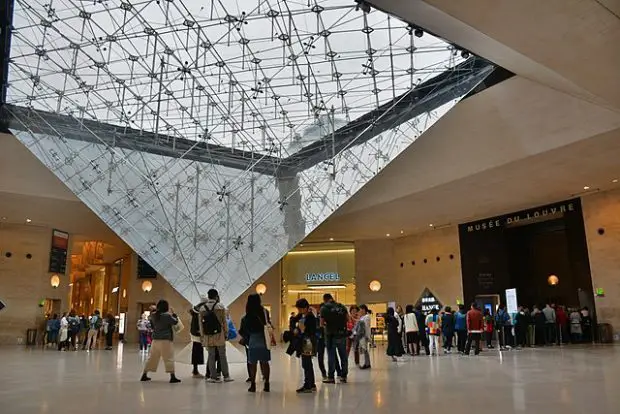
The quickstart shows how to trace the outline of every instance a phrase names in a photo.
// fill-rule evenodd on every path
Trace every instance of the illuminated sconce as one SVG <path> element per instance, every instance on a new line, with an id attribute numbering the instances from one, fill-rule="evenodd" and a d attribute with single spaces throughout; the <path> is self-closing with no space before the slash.
<path id="1" fill-rule="evenodd" d="M 152 290 L 153 286 L 151 281 L 147 280 L 145 280 L 144 282 L 143 280 L 141 287 L 143 291 L 143 292 L 148 293 Z"/>
<path id="2" fill-rule="evenodd" d="M 373 292 L 379 292 L 382 286 L 381 283 L 377 280 L 372 280 L 369 285 L 369 289 Z"/>
<path id="3" fill-rule="evenodd" d="M 550 286 L 554 286 L 559 284 L 559 278 L 555 275 L 550 275 L 547 280 L 547 281 Z"/>
<path id="4" fill-rule="evenodd" d="M 257 294 L 262 295 L 266 293 L 267 288 L 265 284 L 261 283 L 259 283 L 256 287 L 256 293 L 259 293 Z"/>
<path id="5" fill-rule="evenodd" d="M 93 305 L 94 303 L 94 298 L 91 298 L 90 300 L 90 304 Z"/>
<path id="6" fill-rule="evenodd" d="M 126 289 L 123 289 L 123 295 L 122 293 L 123 298 L 126 298 Z"/>
<path id="7" fill-rule="evenodd" d="M 58 275 L 54 274 L 50 279 L 50 283 L 53 288 L 58 288 L 60 284 L 60 279 Z"/>

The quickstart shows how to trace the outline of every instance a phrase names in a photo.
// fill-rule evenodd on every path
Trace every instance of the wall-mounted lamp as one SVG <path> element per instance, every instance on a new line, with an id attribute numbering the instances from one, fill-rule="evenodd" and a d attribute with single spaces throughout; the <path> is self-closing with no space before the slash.
<path id="1" fill-rule="evenodd" d="M 372 292 L 376 292 L 380 291 L 382 286 L 380 282 L 378 280 L 374 280 L 369 283 L 369 288 Z"/>
<path id="2" fill-rule="evenodd" d="M 141 287 L 143 291 L 143 292 L 148 293 L 152 290 L 153 286 L 151 281 L 147 280 L 146 280 L 142 282 Z"/>
<path id="3" fill-rule="evenodd" d="M 266 293 L 267 288 L 265 284 L 261 283 L 260 283 L 256 286 L 256 290 L 255 288 L 257 294 L 262 295 Z"/>
<path id="4" fill-rule="evenodd" d="M 53 288 L 58 288 L 60 284 L 60 279 L 58 275 L 54 274 L 55 275 L 52 275 L 50 279 L 50 283 Z"/>
<path id="5" fill-rule="evenodd" d="M 554 286 L 559 284 L 559 278 L 555 275 L 550 275 L 547 280 L 547 281 L 550 286 Z"/>

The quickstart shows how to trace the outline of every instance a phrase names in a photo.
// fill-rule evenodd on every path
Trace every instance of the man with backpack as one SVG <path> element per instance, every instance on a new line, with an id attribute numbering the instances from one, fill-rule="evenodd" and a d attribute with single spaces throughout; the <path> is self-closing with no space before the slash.
<path id="1" fill-rule="evenodd" d="M 328 377 L 322 382 L 331 384 L 335 383 L 335 373 L 337 372 L 340 378 L 340 383 L 346 383 L 348 374 L 348 360 L 346 350 L 346 344 L 349 333 L 347 330 L 347 324 L 349 316 L 346 308 L 343 304 L 335 302 L 331 294 L 327 293 L 323 296 L 324 303 L 320 310 L 321 324 L 324 328 L 325 342 L 328 358 Z M 337 356 L 341 360 L 338 364 Z"/>
<path id="2" fill-rule="evenodd" d="M 90 317 L 88 334 L 87 335 L 87 339 L 85 347 L 88 353 L 96 344 L 97 336 L 99 331 L 102 325 L 102 321 L 99 310 L 95 310 L 94 314 Z"/>
<path id="3" fill-rule="evenodd" d="M 226 318 L 226 309 L 224 305 L 220 303 L 218 290 L 210 289 L 207 294 L 207 300 L 200 309 L 202 328 L 208 355 L 208 376 L 207 381 L 214 383 L 220 382 L 218 377 L 216 365 L 216 356 L 220 357 L 219 358 L 221 370 L 224 378 L 224 382 L 229 382 L 233 381 L 229 373 L 229 369 L 226 352 L 226 342 L 228 335 L 228 326 Z"/>

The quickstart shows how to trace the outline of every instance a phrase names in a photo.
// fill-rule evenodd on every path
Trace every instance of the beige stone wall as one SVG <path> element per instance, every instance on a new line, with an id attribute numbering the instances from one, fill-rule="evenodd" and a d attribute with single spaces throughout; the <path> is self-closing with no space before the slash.
<path id="1" fill-rule="evenodd" d="M 61 281 L 60 287 L 56 289 L 52 288 L 50 284 L 51 275 L 48 271 L 52 229 L 23 225 L 1 225 L 0 230 L 0 299 L 6 304 L 6 308 L 0 312 L 0 345 L 17 345 L 19 340 L 26 344 L 26 329 L 36 328 L 43 318 L 43 308 L 39 307 L 39 302 L 47 298 L 61 300 L 61 310 L 68 310 L 68 276 L 60 275 Z M 13 253 L 9 259 L 4 255 L 8 252 Z M 28 253 L 32 254 L 32 259 L 25 258 Z"/>
<path id="2" fill-rule="evenodd" d="M 595 299 L 599 323 L 611 323 L 616 334 L 620 333 L 620 189 L 587 196 L 582 199 L 583 210 L 590 265 L 594 288 L 603 288 L 606 296 Z M 597 234 L 599 229 L 605 229 L 604 235 Z"/>
<path id="3" fill-rule="evenodd" d="M 136 326 L 140 313 L 140 303 L 155 303 L 161 299 L 167 300 L 171 306 L 181 319 L 186 328 L 175 339 L 176 344 L 189 343 L 190 317 L 188 312 L 192 305 L 184 298 L 159 274 L 156 279 L 148 279 L 152 282 L 153 286 L 152 290 L 147 293 L 143 291 L 141 286 L 143 281 L 147 279 L 137 279 L 137 255 L 131 254 L 123 263 L 122 277 L 127 283 L 128 312 L 127 319 L 127 333 L 125 337 L 128 342 L 134 343 L 138 342 L 138 334 Z"/>
<path id="4" fill-rule="evenodd" d="M 457 226 L 425 232 L 418 235 L 391 240 L 372 240 L 356 242 L 356 266 L 357 298 L 360 303 L 377 303 L 394 301 L 401 305 L 414 304 L 427 286 L 443 304 L 455 306 L 457 299 L 462 300 L 462 283 Z M 374 278 L 382 283 L 382 289 L 378 292 L 371 292 L 368 286 Z"/>
<path id="5" fill-rule="evenodd" d="M 252 285 L 236 300 L 232 303 L 228 305 L 230 316 L 238 329 L 241 318 L 245 313 L 245 307 L 248 294 L 255 293 L 256 285 L 262 283 L 268 288 L 262 298 L 263 304 L 271 307 L 271 317 L 276 333 L 277 338 L 280 334 L 280 322 L 282 317 L 281 312 L 281 263 L 279 261 Z"/>

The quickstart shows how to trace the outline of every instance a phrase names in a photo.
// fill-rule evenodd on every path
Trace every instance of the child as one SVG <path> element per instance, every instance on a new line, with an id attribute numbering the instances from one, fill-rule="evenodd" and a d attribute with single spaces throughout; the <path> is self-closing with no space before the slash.
<path id="1" fill-rule="evenodd" d="M 316 391 L 315 377 L 312 359 L 316 351 L 316 335 L 317 323 L 316 318 L 310 309 L 310 305 L 306 299 L 302 298 L 297 301 L 295 305 L 298 311 L 297 322 L 294 334 L 298 338 L 297 345 L 297 354 L 301 359 L 302 368 L 304 373 L 304 384 L 295 392 L 299 393 L 311 393 Z"/>

